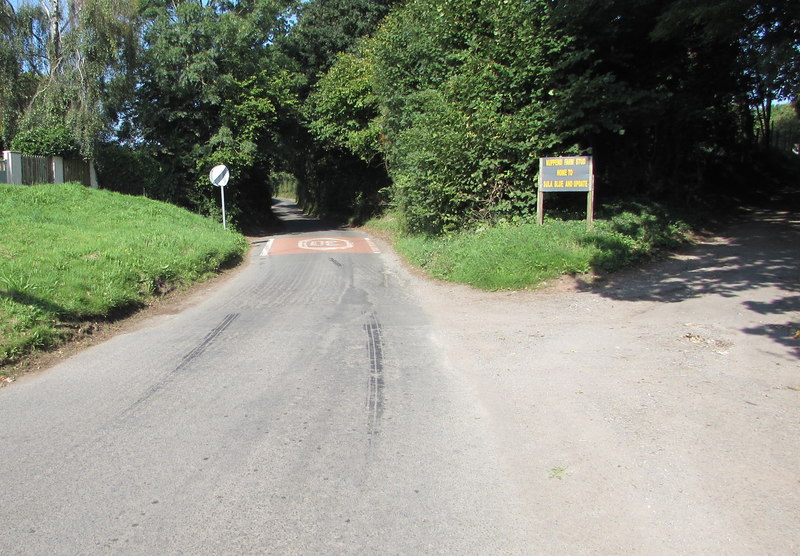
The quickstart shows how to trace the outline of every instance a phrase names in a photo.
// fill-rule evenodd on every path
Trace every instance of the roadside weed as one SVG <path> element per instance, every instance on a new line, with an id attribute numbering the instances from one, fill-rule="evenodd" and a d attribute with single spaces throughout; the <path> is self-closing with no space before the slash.
<path id="1" fill-rule="evenodd" d="M 562 480 L 566 472 L 567 467 L 556 466 L 550 469 L 549 472 L 549 479 L 555 479 Z"/>

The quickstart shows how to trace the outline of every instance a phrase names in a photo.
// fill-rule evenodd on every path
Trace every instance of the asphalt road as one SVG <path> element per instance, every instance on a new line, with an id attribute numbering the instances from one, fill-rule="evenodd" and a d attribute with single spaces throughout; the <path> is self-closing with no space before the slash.
<path id="1" fill-rule="evenodd" d="M 120 335 L 0 391 L 0 554 L 181 553 L 233 554 L 526 553 L 526 517 L 498 463 L 487 416 L 467 383 L 443 363 L 431 323 L 397 273 L 380 253 L 317 249 L 297 254 L 267 253 L 276 242 L 255 244 L 245 268 L 199 303 L 182 312 L 151 319 L 133 332 Z M 312 238 L 360 238 L 354 231 L 322 229 L 317 222 L 297 220 L 289 224 L 280 241 L 311 240 L 310 245 L 336 247 L 338 243 L 314 242 Z"/>

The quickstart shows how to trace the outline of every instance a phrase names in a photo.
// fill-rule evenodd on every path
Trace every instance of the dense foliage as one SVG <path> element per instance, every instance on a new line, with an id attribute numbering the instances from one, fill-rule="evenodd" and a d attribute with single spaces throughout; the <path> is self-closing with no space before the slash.
<path id="1" fill-rule="evenodd" d="M 137 73 L 138 86 L 127 130 L 151 155 L 165 179 L 151 185 L 151 195 L 186 206 L 208 215 L 218 212 L 217 192 L 208 184 L 208 171 L 217 164 L 225 164 L 231 169 L 231 183 L 226 200 L 232 220 L 258 220 L 269 212 L 270 198 L 264 182 L 276 164 L 278 112 L 293 105 L 289 87 L 291 76 L 279 63 L 269 43 L 284 30 L 285 22 L 281 16 L 286 6 L 279 0 L 255 0 L 236 4 L 181 2 L 167 8 L 155 5 L 144 11 L 142 63 Z"/>
<path id="2" fill-rule="evenodd" d="M 777 143 L 773 130 L 775 101 L 796 101 L 800 83 L 800 7 L 784 0 L 293 0 L 43 0 L 16 8 L 7 0 L 0 0 L 0 144 L 39 144 L 41 150 L 52 129 L 67 129 L 67 143 L 97 163 L 104 186 L 166 200 L 212 216 L 219 212 L 218 192 L 207 183 L 207 170 L 221 161 L 233 170 L 227 197 L 231 216 L 238 225 L 257 224 L 269 215 L 270 185 L 277 175 L 294 177 L 301 203 L 309 210 L 361 218 L 387 202 L 398 209 L 409 229 L 435 233 L 463 228 L 478 222 L 525 219 L 534 211 L 538 156 L 578 153 L 594 156 L 600 198 L 635 195 L 688 202 L 733 192 L 733 186 L 759 170 L 760 154 Z"/>
<path id="3" fill-rule="evenodd" d="M 397 0 L 314 0 L 299 4 L 296 23 L 278 45 L 289 61 L 298 78 L 294 92 L 298 100 L 298 109 L 283 128 L 286 148 L 285 169 L 296 176 L 298 184 L 297 197 L 307 210 L 322 214 L 360 219 L 370 215 L 380 201 L 380 191 L 389 184 L 387 175 L 379 160 L 364 160 L 341 143 L 315 134 L 312 130 L 315 118 L 313 104 L 307 101 L 310 90 L 331 67 L 340 53 L 351 52 L 359 38 L 371 34 Z M 343 112 L 352 109 L 352 105 L 342 107 Z"/>
<path id="4" fill-rule="evenodd" d="M 311 128 L 320 137 L 368 159 L 382 157 L 393 179 L 393 198 L 411 230 L 437 232 L 460 228 L 476 220 L 524 217 L 534 209 L 536 160 L 540 155 L 581 153 L 594 155 L 600 184 L 605 195 L 636 194 L 690 200 L 730 187 L 741 167 L 751 163 L 756 147 L 769 145 L 768 126 L 752 118 L 777 98 L 794 98 L 798 89 L 796 68 L 800 38 L 797 15 L 778 2 L 651 2 L 642 0 L 555 2 L 474 2 L 466 0 L 411 0 L 390 15 L 372 39 L 360 42 L 357 52 L 341 55 L 312 93 Z M 760 65 L 770 65 L 770 72 L 759 70 Z M 764 44 L 776 36 L 772 48 Z"/>
<path id="5" fill-rule="evenodd" d="M 557 66 L 564 57 L 571 55 L 569 39 L 550 25 L 543 0 L 521 3 L 415 0 L 387 20 L 371 45 L 375 62 L 375 91 L 379 99 L 383 137 L 379 137 L 394 183 L 395 200 L 412 229 L 434 232 L 456 229 L 473 220 L 525 214 L 534 207 L 534 179 L 539 157 L 560 147 L 564 152 L 573 150 L 562 108 L 552 97 L 559 74 Z"/>

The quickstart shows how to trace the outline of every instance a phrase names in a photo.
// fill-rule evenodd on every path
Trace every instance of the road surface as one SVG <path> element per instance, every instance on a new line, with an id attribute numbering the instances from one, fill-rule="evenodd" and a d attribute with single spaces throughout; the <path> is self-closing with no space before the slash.
<path id="1" fill-rule="evenodd" d="M 256 240 L 250 260 L 234 277 L 187 309 L 144 320 L 138 328 L 0 390 L 1 554 L 162 553 L 380 554 L 799 554 L 800 548 L 800 217 L 792 210 L 751 211 L 737 224 L 662 261 L 590 284 L 567 280 L 542 291 L 489 293 L 432 281 L 408 271 L 391 251 L 353 231 L 326 229 L 279 206 L 285 217 L 297 218 L 283 235 Z"/>
<path id="2" fill-rule="evenodd" d="M 284 234 L 256 242 L 245 268 L 199 304 L 177 314 L 150 319 L 137 330 L 88 349 L 46 371 L 31 375 L 0 391 L 0 527 L 0 554 L 83 554 L 116 552 L 131 554 L 236 554 L 521 553 L 526 545 L 525 510 L 515 505 L 511 482 L 501 472 L 485 416 L 464 378 L 445 366 L 428 317 L 373 244 L 354 231 L 320 229 L 319 223 L 299 217 L 282 205 L 278 207 L 290 221 Z"/>

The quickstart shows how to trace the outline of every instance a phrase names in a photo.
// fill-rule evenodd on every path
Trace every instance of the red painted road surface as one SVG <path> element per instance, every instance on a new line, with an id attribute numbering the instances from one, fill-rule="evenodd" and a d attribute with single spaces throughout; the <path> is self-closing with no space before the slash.
<path id="1" fill-rule="evenodd" d="M 262 251 L 262 256 L 317 253 L 353 253 L 374 254 L 381 253 L 371 239 L 362 237 L 280 237 L 272 240 Z"/>

